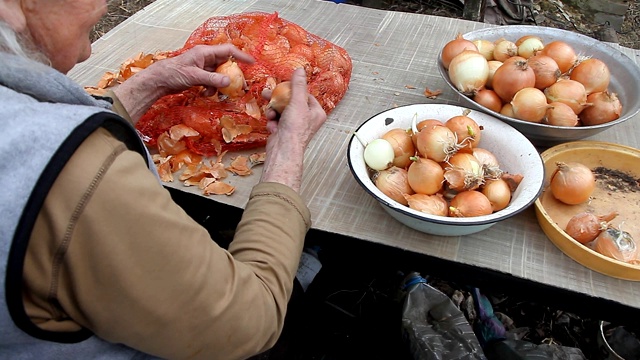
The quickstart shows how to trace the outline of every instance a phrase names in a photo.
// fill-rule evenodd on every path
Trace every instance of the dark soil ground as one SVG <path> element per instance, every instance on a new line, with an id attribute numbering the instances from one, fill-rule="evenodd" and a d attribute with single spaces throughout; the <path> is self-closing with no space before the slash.
<path id="1" fill-rule="evenodd" d="M 426 260 L 401 251 L 390 251 L 349 239 L 327 239 L 312 230 L 307 243 L 321 246 L 320 259 L 324 266 L 306 293 L 295 291 L 286 326 L 280 341 L 272 351 L 261 355 L 257 359 L 411 359 L 407 344 L 400 332 L 403 301 L 402 281 L 411 272 L 418 272 L 433 286 L 449 296 L 464 314 L 470 324 L 478 326 L 479 322 L 471 294 L 474 288 L 467 282 L 464 272 L 454 276 L 438 273 L 437 266 L 426 266 Z M 515 289 L 506 289 L 496 284 L 483 284 L 481 290 L 489 300 L 499 324 L 505 328 L 509 337 L 536 345 L 557 346 L 567 349 L 579 349 L 586 359 L 601 359 L 602 355 L 598 348 L 598 327 L 601 319 L 593 318 L 588 311 L 569 300 L 565 301 L 557 294 L 541 294 L 536 300 Z M 528 9 L 534 24 L 572 30 L 595 38 L 602 24 L 594 24 L 578 9 L 562 5 L 560 1 L 534 0 L 532 6 Z M 381 9 L 462 18 L 462 6 L 459 0 L 391 0 L 382 2 Z M 209 223 L 209 202 L 195 206 L 193 201 L 174 191 L 173 196 L 194 218 L 208 228 L 212 235 L 223 246 L 229 241 L 240 214 L 230 214 L 226 229 Z M 95 40 L 155 0 L 110 0 L 108 13 L 95 28 L 91 38 Z M 640 7 L 637 1 L 629 1 L 630 6 L 621 30 L 615 34 L 621 45 L 640 50 Z M 362 0 L 348 2 L 355 5 L 362 5 Z M 508 357 L 493 355 L 494 359 L 504 359 Z M 640 334 L 640 329 L 625 327 Z M 552 359 L 544 356 L 537 359 Z"/>

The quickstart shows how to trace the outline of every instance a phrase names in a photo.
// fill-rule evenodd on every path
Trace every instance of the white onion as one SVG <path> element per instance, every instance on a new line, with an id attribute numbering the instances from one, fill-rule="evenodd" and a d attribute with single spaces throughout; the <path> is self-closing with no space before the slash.
<path id="1" fill-rule="evenodd" d="M 379 138 L 372 141 L 365 147 L 364 156 L 365 163 L 372 169 L 380 171 L 389 168 L 393 163 L 395 156 L 394 148 L 387 140 Z"/>

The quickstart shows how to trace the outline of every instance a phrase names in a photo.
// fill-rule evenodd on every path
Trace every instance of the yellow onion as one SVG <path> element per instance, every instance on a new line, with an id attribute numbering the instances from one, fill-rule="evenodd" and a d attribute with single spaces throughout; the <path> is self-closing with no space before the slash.
<path id="1" fill-rule="evenodd" d="M 476 51 L 478 50 L 476 46 L 472 41 L 464 39 L 460 32 L 455 39 L 450 41 L 443 47 L 441 55 L 441 60 L 443 65 L 445 69 L 448 69 L 453 58 L 462 52 L 466 50 L 471 50 Z"/>
<path id="2" fill-rule="evenodd" d="M 557 102 L 561 102 L 566 104 L 571 107 L 576 114 L 579 114 L 588 106 L 586 90 L 582 84 L 574 80 L 566 79 L 561 79 L 545 89 L 544 93 L 547 98 L 547 103 Z"/>
<path id="3" fill-rule="evenodd" d="M 473 154 L 464 152 L 458 152 L 448 160 L 448 165 L 445 169 L 444 176 L 449 186 L 449 188 L 457 191 L 472 190 L 479 188 L 484 182 L 484 173 L 483 168 L 478 159 Z"/>
<path id="4" fill-rule="evenodd" d="M 542 121 L 548 108 L 547 99 L 544 92 L 534 87 L 527 87 L 518 91 L 513 97 L 511 101 L 512 108 L 515 118 L 526 121 L 538 123 Z"/>
<path id="5" fill-rule="evenodd" d="M 535 55 L 545 47 L 541 39 L 538 37 L 533 36 L 525 39 L 521 41 L 519 45 L 516 45 L 518 50 L 518 56 L 520 56 L 527 59 Z"/>
<path id="6" fill-rule="evenodd" d="M 426 157 L 439 163 L 448 159 L 460 149 L 457 143 L 457 137 L 454 132 L 445 126 L 429 126 L 422 129 L 416 136 L 416 148 L 418 152 L 422 157 Z"/>
<path id="7" fill-rule="evenodd" d="M 594 58 L 588 58 L 581 61 L 571 70 L 570 79 L 577 81 L 583 84 L 587 93 L 588 94 L 606 91 L 609 85 L 610 79 L 610 72 L 607 65 L 601 60 Z"/>
<path id="8" fill-rule="evenodd" d="M 488 150 L 481 148 L 474 148 L 472 151 L 472 155 L 478 160 L 483 169 L 484 177 L 486 179 L 500 178 L 502 174 L 502 170 L 500 168 L 499 162 L 494 154 Z"/>
<path id="9" fill-rule="evenodd" d="M 542 90 L 556 82 L 561 77 L 561 72 L 556 62 L 550 57 L 539 53 L 527 59 L 529 66 L 533 69 L 535 76 L 535 87 Z"/>
<path id="10" fill-rule="evenodd" d="M 291 81 L 282 81 L 276 85 L 272 92 L 270 100 L 268 106 L 273 109 L 278 113 L 282 113 L 290 101 L 291 97 Z"/>
<path id="11" fill-rule="evenodd" d="M 514 118 L 515 116 L 513 112 L 513 108 L 511 104 L 509 103 L 505 103 L 500 111 L 500 115 L 501 114 L 508 117 Z"/>
<path id="12" fill-rule="evenodd" d="M 465 50 L 452 59 L 448 69 L 448 74 L 451 82 L 461 93 L 472 96 L 479 90 L 484 87 L 489 75 L 489 66 L 487 60 L 479 52 L 470 50 Z"/>
<path id="13" fill-rule="evenodd" d="M 556 40 L 546 44 L 544 48 L 540 52 L 541 54 L 546 55 L 550 57 L 555 60 L 558 65 L 560 70 L 563 74 L 568 72 L 578 62 L 578 57 L 575 52 L 572 46 L 565 42 L 560 40 Z"/>
<path id="14" fill-rule="evenodd" d="M 514 56 L 504 61 L 502 65 L 495 71 L 492 82 L 492 88 L 500 97 L 505 103 L 510 102 L 515 94 L 520 90 L 527 87 L 534 87 L 535 83 L 535 73 L 528 64 L 527 60 L 518 56 Z"/>
<path id="15" fill-rule="evenodd" d="M 616 94 L 606 91 L 602 92 L 598 92 L 588 95 L 586 101 L 589 105 L 579 115 L 583 125 L 588 126 L 597 125 L 609 122 L 619 118 L 622 111 L 622 105 Z"/>
<path id="16" fill-rule="evenodd" d="M 628 232 L 613 228 L 610 227 L 600 233 L 596 238 L 593 246 L 594 250 L 603 255 L 624 262 L 635 262 L 638 251 L 638 248 L 632 236 Z"/>
<path id="17" fill-rule="evenodd" d="M 578 162 L 556 162 L 556 168 L 552 174 L 550 180 L 550 189 L 554 197 L 558 200 L 569 205 L 575 205 L 583 203 L 589 199 L 596 187 L 596 180 L 594 175 L 590 168 L 583 164 Z"/>
<path id="18" fill-rule="evenodd" d="M 504 39 L 500 39 L 495 42 L 494 53 L 494 59 L 503 62 L 509 58 L 517 56 L 518 52 L 518 47 L 511 41 Z"/>
<path id="19" fill-rule="evenodd" d="M 244 95 L 245 91 L 244 90 L 246 84 L 243 72 L 238 65 L 233 59 L 230 59 L 224 63 L 220 65 L 216 68 L 215 72 L 228 76 L 230 79 L 230 84 L 227 86 L 222 88 L 218 88 L 219 92 L 233 99 L 238 98 Z"/>
<path id="20" fill-rule="evenodd" d="M 465 110 L 462 115 L 454 116 L 449 119 L 443 124 L 456 134 L 458 145 L 459 143 L 459 148 L 466 148 L 470 149 L 477 146 L 480 142 L 482 136 L 480 127 L 475 120 L 468 116 L 470 110 Z"/>
<path id="21" fill-rule="evenodd" d="M 487 198 L 490 202 L 492 207 L 493 212 L 501 210 L 507 207 L 511 200 L 512 193 L 509 186 L 505 180 L 499 179 L 493 179 L 487 181 L 482 187 L 481 191 Z"/>
<path id="22" fill-rule="evenodd" d="M 493 90 L 489 89 L 482 89 L 477 92 L 473 98 L 475 102 L 493 111 L 498 112 L 502 109 L 503 104 L 502 103 L 502 99 Z"/>
<path id="23" fill-rule="evenodd" d="M 377 188 L 383 193 L 400 204 L 407 205 L 408 203 L 404 196 L 406 194 L 412 195 L 414 192 L 409 185 L 408 180 L 408 174 L 406 170 L 398 167 L 391 167 L 391 168 L 377 172 L 372 179 Z"/>
<path id="24" fill-rule="evenodd" d="M 415 155 L 415 147 L 410 134 L 407 130 L 398 128 L 387 131 L 381 138 L 388 141 L 393 147 L 395 156 L 393 160 L 393 165 L 402 168 L 408 167 L 411 163 L 411 157 Z"/>
<path id="25" fill-rule="evenodd" d="M 495 73 L 495 72 L 503 63 L 499 61 L 495 60 L 490 60 L 489 62 L 488 60 L 489 70 L 489 75 L 487 81 L 485 85 L 485 88 L 489 89 L 493 89 L 492 85 L 493 77 Z"/>
<path id="26" fill-rule="evenodd" d="M 495 44 L 492 42 L 488 40 L 484 39 L 480 39 L 472 41 L 473 43 L 476 47 L 478 52 L 479 52 L 488 60 L 486 61 L 490 61 L 494 59 L 493 52 L 494 52 Z"/>
<path id="27" fill-rule="evenodd" d="M 473 217 L 477 216 L 488 215 L 493 212 L 491 204 L 488 198 L 481 192 L 474 190 L 460 192 L 454 196 L 450 203 L 449 210 L 449 216 L 454 217 Z"/>
<path id="28" fill-rule="evenodd" d="M 608 223 L 616 217 L 619 214 L 615 211 L 605 215 L 599 215 L 589 212 L 581 212 L 571 217 L 566 226 L 565 231 L 568 235 L 580 243 L 585 244 L 595 240 L 600 233 L 608 227 Z"/>
<path id="29" fill-rule="evenodd" d="M 408 169 L 408 182 L 412 189 L 417 193 L 429 195 L 435 194 L 442 189 L 444 181 L 444 172 L 440 164 L 430 159 L 422 157 L 413 157 L 412 160 L 413 160 Z"/>
<path id="30" fill-rule="evenodd" d="M 414 121 L 412 124 L 412 140 L 414 145 L 417 149 L 417 135 L 423 128 L 437 126 L 444 126 L 444 123 L 442 121 L 435 119 L 426 119 L 419 122 L 416 122 L 415 115 L 414 117 Z"/>
<path id="31" fill-rule="evenodd" d="M 578 115 L 576 115 L 572 108 L 565 104 L 560 102 L 551 102 L 547 110 L 544 117 L 542 123 L 555 126 L 560 126 L 573 127 L 578 125 Z"/>
<path id="32" fill-rule="evenodd" d="M 421 194 L 405 195 L 409 207 L 415 210 L 425 213 L 433 215 L 444 216 L 448 216 L 448 204 L 442 194 L 439 193 L 432 195 Z"/>

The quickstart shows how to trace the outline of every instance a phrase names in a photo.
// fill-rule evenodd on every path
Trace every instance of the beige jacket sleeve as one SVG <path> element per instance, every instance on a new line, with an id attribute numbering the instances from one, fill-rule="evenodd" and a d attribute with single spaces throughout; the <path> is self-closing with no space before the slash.
<path id="1" fill-rule="evenodd" d="M 99 337 L 165 358 L 238 359 L 266 350 L 274 344 L 281 331 L 305 235 L 310 225 L 310 214 L 299 195 L 289 188 L 276 183 L 260 183 L 253 190 L 229 251 L 219 248 L 206 231 L 173 202 L 168 192 L 146 168 L 142 156 L 127 149 L 102 129 L 90 136 L 67 164 L 45 201 L 29 245 L 25 268 L 26 302 L 28 313 L 41 328 L 70 331 L 79 325 L 89 328 Z"/>

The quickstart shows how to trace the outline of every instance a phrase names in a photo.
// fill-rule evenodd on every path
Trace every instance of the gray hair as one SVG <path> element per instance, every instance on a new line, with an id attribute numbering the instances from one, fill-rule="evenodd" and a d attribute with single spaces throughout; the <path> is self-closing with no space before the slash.
<path id="1" fill-rule="evenodd" d="M 0 52 L 8 53 L 43 63 L 47 65 L 51 64 L 47 56 L 36 48 L 29 37 L 15 32 L 6 22 L 0 19 Z"/>

